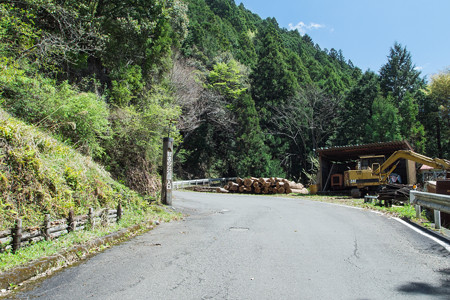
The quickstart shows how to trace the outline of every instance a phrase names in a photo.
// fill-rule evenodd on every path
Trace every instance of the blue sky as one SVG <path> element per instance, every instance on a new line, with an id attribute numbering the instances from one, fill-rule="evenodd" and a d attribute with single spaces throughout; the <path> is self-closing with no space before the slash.
<path id="1" fill-rule="evenodd" d="M 275 17 L 281 27 L 290 29 L 297 28 L 302 33 L 307 33 L 322 48 L 342 50 L 345 58 L 350 60 L 364 71 L 368 69 L 378 72 L 382 65 L 386 63 L 390 48 L 396 41 L 405 46 L 412 56 L 413 63 L 428 79 L 431 75 L 450 67 L 450 0 L 235 0 L 236 4 L 243 3 L 245 7 L 263 18 Z"/>

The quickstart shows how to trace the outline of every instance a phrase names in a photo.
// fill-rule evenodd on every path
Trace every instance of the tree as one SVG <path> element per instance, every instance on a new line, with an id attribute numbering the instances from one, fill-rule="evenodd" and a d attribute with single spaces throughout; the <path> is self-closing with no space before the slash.
<path id="1" fill-rule="evenodd" d="M 231 101 L 239 97 L 243 93 L 247 90 L 243 81 L 243 76 L 240 72 L 238 62 L 232 59 L 228 63 L 220 62 L 214 65 L 213 70 L 211 70 L 207 76 L 207 82 L 206 84 L 208 88 L 216 91 L 220 94 L 226 97 Z"/>
<path id="2" fill-rule="evenodd" d="M 391 93 L 396 101 L 401 101 L 407 92 L 414 93 L 424 86 L 424 82 L 420 77 L 420 71 L 416 70 L 415 66 L 412 62 L 411 54 L 407 49 L 400 44 L 396 42 L 390 50 L 387 63 L 380 68 L 380 84 L 382 92 L 385 97 L 390 93 Z"/>
<path id="3" fill-rule="evenodd" d="M 246 93 L 237 99 L 234 111 L 237 120 L 236 135 L 236 141 L 235 162 L 236 174 L 241 177 L 248 176 L 266 177 L 273 176 L 281 176 L 282 172 L 280 164 L 272 160 L 269 149 L 264 143 L 264 135 L 260 128 L 259 119 L 254 102 L 249 93 Z"/>
<path id="4" fill-rule="evenodd" d="M 426 138 L 425 137 L 424 127 L 418 120 L 419 106 L 415 98 L 410 94 L 412 93 L 407 92 L 399 104 L 399 114 L 400 118 L 399 127 L 401 136 L 406 139 L 413 144 L 416 151 L 419 152 L 423 152 L 425 149 Z M 416 93 L 417 97 L 420 96 L 420 92 Z"/>
<path id="5" fill-rule="evenodd" d="M 427 149 L 430 153 L 430 155 L 435 155 L 442 158 L 450 156 L 450 76 L 450 68 L 449 68 L 431 77 L 431 81 L 428 86 L 428 91 L 427 96 L 422 103 L 423 116 L 422 121 L 426 127 L 427 134 L 434 143 L 429 143 Z"/>
<path id="6" fill-rule="evenodd" d="M 380 70 L 380 85 L 384 97 L 392 97 L 392 102 L 398 110 L 399 116 L 399 124 L 400 134 L 402 138 L 407 139 L 412 142 L 417 151 L 423 151 L 425 143 L 423 126 L 417 121 L 418 111 L 418 99 L 424 96 L 420 89 L 425 88 L 424 80 L 420 78 L 420 73 L 412 62 L 411 55 L 407 49 L 400 44 L 396 42 L 390 50 L 388 61 Z"/>
<path id="7" fill-rule="evenodd" d="M 288 98 L 293 97 L 298 89 L 298 84 L 294 74 L 288 67 L 286 63 L 286 54 L 284 50 L 278 33 L 272 21 L 266 21 L 266 26 L 260 36 L 261 42 L 258 53 L 258 62 L 251 76 L 252 84 L 252 96 L 260 112 L 263 123 L 266 124 L 270 117 L 272 108 L 285 102 Z"/>
<path id="8" fill-rule="evenodd" d="M 291 99 L 287 102 L 274 108 L 275 112 L 271 120 L 271 130 L 272 134 L 286 138 L 290 145 L 289 152 L 285 153 L 285 160 L 290 160 L 296 162 L 291 164 L 288 174 L 293 177 L 298 178 L 309 169 L 308 162 L 309 155 L 316 149 L 325 145 L 327 141 L 336 131 L 335 121 L 336 121 L 339 102 L 339 99 L 333 97 L 328 95 L 314 85 L 310 85 L 300 91 L 297 96 Z"/>
<path id="9" fill-rule="evenodd" d="M 299 86 L 304 87 L 305 87 L 312 84 L 312 81 L 309 75 L 307 68 L 306 68 L 298 55 L 292 51 L 288 51 L 287 64 L 290 71 L 293 72 L 297 80 Z"/>
<path id="10" fill-rule="evenodd" d="M 374 72 L 366 71 L 357 83 L 351 89 L 343 100 L 340 110 L 340 118 L 342 123 L 337 134 L 334 138 L 334 142 L 339 145 L 358 144 L 365 142 L 365 128 L 372 116 L 372 106 L 374 101 L 378 96 L 380 92 L 379 81 L 379 77 Z"/>
<path id="11" fill-rule="evenodd" d="M 400 140 L 402 139 L 400 132 L 400 128 L 399 124 L 400 122 L 399 117 L 398 110 L 392 102 L 392 98 L 385 98 L 379 95 L 374 101 L 372 107 L 372 116 L 370 120 L 366 126 L 366 142 L 386 142 Z"/>

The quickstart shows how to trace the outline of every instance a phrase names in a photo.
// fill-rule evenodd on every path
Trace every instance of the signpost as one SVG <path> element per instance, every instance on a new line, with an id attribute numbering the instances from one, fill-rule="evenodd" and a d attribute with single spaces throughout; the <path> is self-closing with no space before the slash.
<path id="1" fill-rule="evenodd" d="M 165 137 L 163 140 L 163 164 L 162 185 L 161 202 L 165 205 L 172 205 L 172 199 L 173 177 L 173 142 L 174 142 L 173 138 Z"/>

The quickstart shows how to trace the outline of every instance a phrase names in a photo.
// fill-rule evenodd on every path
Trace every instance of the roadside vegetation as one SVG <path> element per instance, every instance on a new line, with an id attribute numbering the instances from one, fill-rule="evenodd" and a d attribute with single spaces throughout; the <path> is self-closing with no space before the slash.
<path id="1" fill-rule="evenodd" d="M 22 265 L 45 256 L 52 255 L 88 241 L 148 220 L 168 221 L 181 218 L 180 214 L 169 212 L 157 204 L 157 200 L 149 196 L 145 197 L 112 179 L 111 175 L 100 165 L 94 162 L 91 157 L 82 154 L 47 134 L 38 128 L 26 124 L 0 109 L 0 184 L 0 231 L 12 228 L 16 218 L 21 218 L 25 227 L 39 227 L 43 223 L 45 214 L 50 214 L 52 220 L 66 218 L 70 209 L 75 211 L 75 215 L 86 214 L 90 206 L 96 210 L 103 208 L 115 208 L 120 201 L 124 209 L 123 217 L 118 224 L 114 224 L 104 227 L 100 226 L 90 230 L 73 232 L 51 241 L 42 241 L 20 249 L 14 254 L 9 250 L 5 250 L 0 253 L 0 272 Z"/>
<path id="2" fill-rule="evenodd" d="M 0 190 L 1 194 L 0 205 L 0 231 L 13 227 L 15 219 L 21 217 L 24 227 L 41 225 L 45 214 L 50 214 L 52 219 L 66 218 L 72 208 L 76 215 L 86 214 L 90 206 L 96 209 L 108 207 L 115 208 L 120 201 L 127 210 L 142 210 L 149 206 L 149 202 L 135 192 L 123 185 L 113 180 L 108 172 L 88 156 L 83 155 L 33 126 L 27 125 L 0 109 L 0 139 L 1 143 L 0 154 L 0 173 L 1 183 Z"/>
<path id="3" fill-rule="evenodd" d="M 99 226 L 89 230 L 76 231 L 62 236 L 57 239 L 49 241 L 42 241 L 20 249 L 14 254 L 10 251 L 0 252 L 0 273 L 19 266 L 23 266 L 31 262 L 41 258 L 57 254 L 70 249 L 74 246 L 84 244 L 95 239 L 131 226 L 137 224 L 141 224 L 141 228 L 135 233 L 139 234 L 148 230 L 149 220 L 160 222 L 167 222 L 180 219 L 182 214 L 167 211 L 159 206 L 150 206 L 145 209 L 137 210 L 132 208 L 124 211 L 123 217 L 119 223 L 111 224 L 105 227 Z M 104 245 L 97 249 L 92 249 L 93 253 L 100 251 L 108 247 L 110 245 Z"/>
<path id="4" fill-rule="evenodd" d="M 301 197 L 308 200 L 324 202 L 350 206 L 366 209 L 378 211 L 395 217 L 407 219 L 431 229 L 428 223 L 432 222 L 428 219 L 425 211 L 422 211 L 421 218 L 417 219 L 416 214 L 415 207 L 407 203 L 400 205 L 395 205 L 395 204 L 390 207 L 386 207 L 375 202 L 368 203 L 364 203 L 364 199 L 358 198 L 353 198 L 349 196 L 333 196 L 311 195 L 296 194 L 292 194 L 288 196 L 297 198 Z"/>

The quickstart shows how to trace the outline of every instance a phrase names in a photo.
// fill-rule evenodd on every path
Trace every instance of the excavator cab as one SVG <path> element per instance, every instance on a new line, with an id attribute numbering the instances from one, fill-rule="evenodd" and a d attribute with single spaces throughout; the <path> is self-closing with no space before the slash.
<path id="1" fill-rule="evenodd" d="M 385 156 L 383 155 L 379 155 L 375 156 L 360 156 L 360 158 L 358 161 L 358 169 L 361 170 L 375 170 L 381 166 L 384 162 L 385 160 Z"/>
<path id="2" fill-rule="evenodd" d="M 348 188 L 352 188 L 351 194 L 355 197 L 358 197 L 362 195 L 362 191 L 368 192 L 373 190 L 377 190 L 380 184 L 380 176 L 374 174 L 374 171 L 380 168 L 380 166 L 384 163 L 385 159 L 385 155 L 369 155 L 365 156 L 360 156 L 357 162 L 356 170 L 349 170 L 344 172 L 344 185 Z"/>

